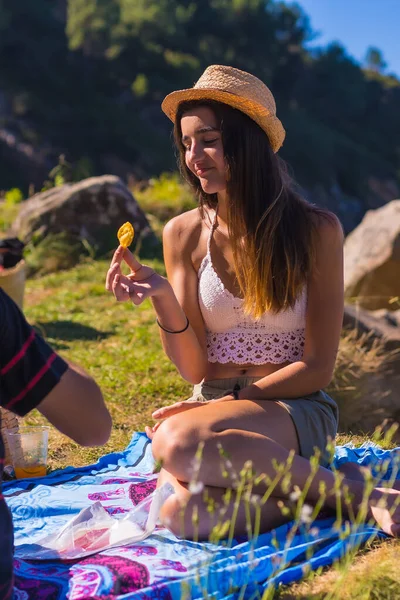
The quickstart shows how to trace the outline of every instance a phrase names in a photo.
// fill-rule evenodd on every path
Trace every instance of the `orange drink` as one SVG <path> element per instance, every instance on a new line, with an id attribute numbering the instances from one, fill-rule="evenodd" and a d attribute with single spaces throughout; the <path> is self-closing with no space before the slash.
<path id="1" fill-rule="evenodd" d="M 49 427 L 39 426 L 32 427 L 24 426 L 17 431 L 5 430 L 14 468 L 15 475 L 17 479 L 36 477 L 42 477 L 46 475 L 48 443 L 48 435 Z"/>
<path id="2" fill-rule="evenodd" d="M 21 467 L 17 466 L 14 467 L 15 477 L 19 479 L 24 478 L 37 477 L 41 477 L 45 476 L 47 471 L 45 465 L 34 465 L 32 466 L 25 466 Z"/>

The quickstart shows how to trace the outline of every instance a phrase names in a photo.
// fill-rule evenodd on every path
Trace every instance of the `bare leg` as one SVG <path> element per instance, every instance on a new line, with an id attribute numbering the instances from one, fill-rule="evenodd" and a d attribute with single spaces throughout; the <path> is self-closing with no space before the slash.
<path id="1" fill-rule="evenodd" d="M 240 502 L 238 512 L 234 515 L 234 507 L 235 493 L 232 489 L 232 497 L 228 503 L 225 499 L 226 489 L 208 486 L 200 493 L 194 495 L 189 492 L 187 483 L 180 482 L 163 468 L 159 474 L 158 486 L 168 481 L 174 486 L 175 493 L 167 499 L 161 510 L 160 517 L 161 522 L 177 536 L 192 539 L 209 539 L 213 528 L 221 527 L 233 518 L 234 522 L 233 529 L 233 536 L 250 534 L 254 533 L 257 509 L 255 505 L 248 503 L 248 513 L 244 502 Z M 271 497 L 260 507 L 258 533 L 267 531 L 291 520 L 292 515 L 284 516 L 278 505 L 279 499 Z M 221 537 L 226 539 L 231 531 L 229 523 Z M 210 512 L 210 505 L 215 508 Z"/>
<path id="2" fill-rule="evenodd" d="M 348 479 L 358 480 L 365 481 L 365 471 L 370 471 L 369 469 L 358 464 L 349 462 L 344 464 L 339 467 L 338 471 L 344 475 Z M 400 490 L 400 479 L 392 482 L 391 488 L 395 490 Z M 383 485 L 384 481 L 382 479 L 379 483 L 379 485 Z"/>
<path id="3" fill-rule="evenodd" d="M 191 411 L 173 416 L 164 421 L 155 433 L 153 440 L 153 453 L 156 459 L 161 461 L 164 468 L 180 482 L 190 482 L 193 475 L 191 465 L 200 441 L 205 444 L 197 479 L 207 486 L 222 488 L 229 486 L 233 482 L 227 482 L 218 466 L 220 462 L 219 444 L 229 456 L 234 471 L 239 473 L 245 460 L 251 460 L 256 473 L 265 473 L 271 480 L 277 475 L 273 460 L 281 464 L 287 463 L 291 449 L 298 453 L 297 439 L 293 423 L 285 409 L 273 402 L 240 401 L 209 404 Z M 289 489 L 279 483 L 273 495 L 285 498 L 297 485 L 302 491 L 308 481 L 307 501 L 314 506 L 320 498 L 320 486 L 324 485 L 327 493 L 326 506 L 335 509 L 338 496 L 346 485 L 351 496 L 350 509 L 356 514 L 363 501 L 365 486 L 364 481 L 345 478 L 335 494 L 335 475 L 329 470 L 319 466 L 314 473 L 310 461 L 296 454 L 290 470 L 291 479 Z M 400 499 L 399 493 L 395 490 L 376 488 L 371 494 L 368 501 L 368 518 L 375 518 L 381 528 L 390 535 L 400 535 L 400 508 L 395 506 Z M 390 516 L 388 508 L 376 508 L 379 501 L 387 499 L 390 507 L 394 507 L 394 512 Z M 342 510 L 348 510 L 346 503 L 342 501 Z"/>

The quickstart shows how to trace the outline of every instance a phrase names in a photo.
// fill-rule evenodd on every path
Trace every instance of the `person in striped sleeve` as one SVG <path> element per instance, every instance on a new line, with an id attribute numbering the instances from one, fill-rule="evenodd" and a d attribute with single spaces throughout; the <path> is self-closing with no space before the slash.
<path id="1" fill-rule="evenodd" d="M 105 444 L 109 438 L 112 423 L 110 415 L 104 403 L 100 389 L 93 379 L 79 367 L 66 361 L 59 356 L 28 323 L 16 304 L 4 291 L 0 288 L 0 405 L 22 417 L 36 407 L 58 430 L 84 446 L 95 446 Z M 13 530 L 11 516 L 1 491 L 1 483 L 4 465 L 4 444 L 0 433 L 0 599 L 5 600 L 11 599 L 13 595 Z"/>

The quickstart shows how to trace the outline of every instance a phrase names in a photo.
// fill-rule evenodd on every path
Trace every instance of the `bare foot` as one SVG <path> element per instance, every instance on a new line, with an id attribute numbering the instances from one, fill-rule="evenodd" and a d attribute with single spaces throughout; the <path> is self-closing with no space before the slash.
<path id="1" fill-rule="evenodd" d="M 381 529 L 388 535 L 395 537 L 400 537 L 400 494 L 397 490 L 385 488 L 375 488 L 371 495 L 369 506 L 370 512 L 380 529 Z"/>

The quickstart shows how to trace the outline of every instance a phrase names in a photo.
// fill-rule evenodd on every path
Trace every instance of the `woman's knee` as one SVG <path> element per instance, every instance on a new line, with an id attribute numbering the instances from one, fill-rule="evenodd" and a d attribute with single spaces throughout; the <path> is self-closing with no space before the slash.
<path id="1" fill-rule="evenodd" d="M 197 450 L 200 440 L 199 428 L 192 425 L 182 418 L 182 415 L 177 415 L 168 418 L 162 423 L 154 435 L 152 443 L 152 450 L 154 458 L 161 463 L 168 471 L 171 465 L 176 465 L 182 462 L 188 464 L 195 454 Z"/>

